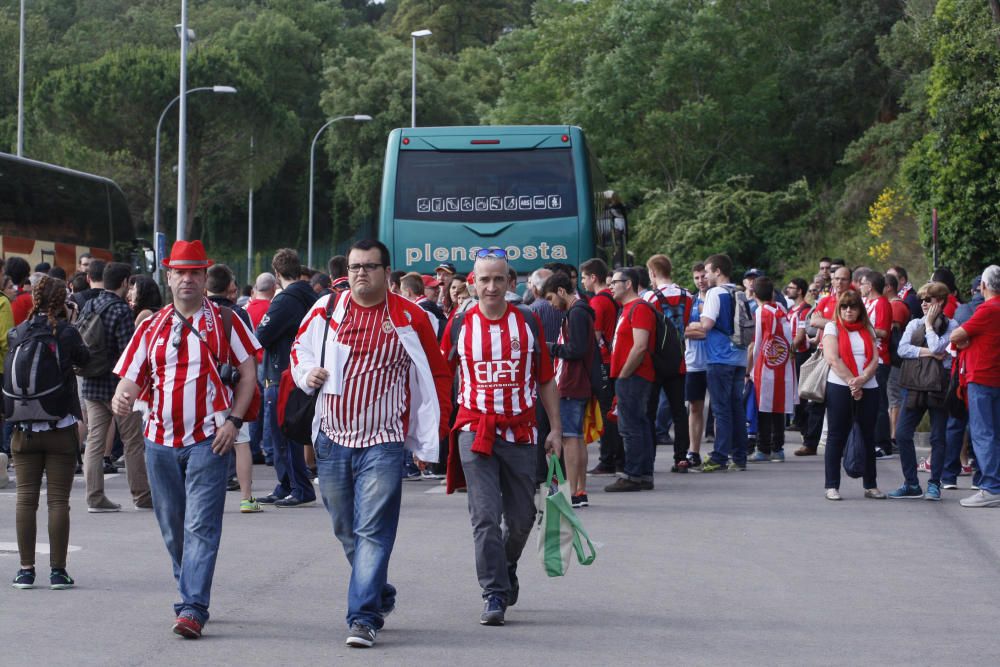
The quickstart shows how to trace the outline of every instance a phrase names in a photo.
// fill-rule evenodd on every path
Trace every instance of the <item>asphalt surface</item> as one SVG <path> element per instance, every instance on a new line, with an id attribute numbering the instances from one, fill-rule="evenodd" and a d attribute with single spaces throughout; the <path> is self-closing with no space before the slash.
<path id="1" fill-rule="evenodd" d="M 997 593 L 1000 588 L 1000 509 L 962 509 L 957 500 L 970 493 L 968 476 L 940 502 L 864 500 L 859 480 L 844 480 L 842 503 L 824 500 L 821 456 L 754 465 L 745 473 L 670 475 L 670 450 L 659 448 L 655 491 L 605 495 L 606 478 L 590 478 L 591 507 L 578 511 L 599 551 L 591 567 L 572 566 L 566 578 L 546 578 L 536 557 L 534 534 L 520 564 L 521 596 L 503 628 L 478 625 L 481 608 L 465 495 L 446 496 L 437 482 L 405 482 L 402 517 L 389 575 L 399 590 L 397 607 L 371 650 L 344 647 L 348 568 L 322 505 L 239 515 L 237 493 L 229 494 L 209 621 L 201 641 L 184 640 L 170 633 L 175 590 L 168 559 L 152 514 L 128 510 L 115 514 L 86 514 L 82 477 L 74 487 L 69 571 L 78 585 L 69 591 L 0 589 L 0 665 L 299 665 L 303 664 L 454 665 L 1000 665 Z M 13 486 L 0 491 L 0 576 L 12 579 L 17 567 Z M 902 482 L 898 459 L 878 463 L 880 487 L 887 492 Z M 131 508 L 123 475 L 107 477 L 108 497 Z M 263 496 L 271 487 L 272 469 L 255 465 L 255 492 Z M 47 556 L 38 555 L 40 581 L 45 581 Z M 39 543 L 46 543 L 44 510 L 40 515 Z"/>

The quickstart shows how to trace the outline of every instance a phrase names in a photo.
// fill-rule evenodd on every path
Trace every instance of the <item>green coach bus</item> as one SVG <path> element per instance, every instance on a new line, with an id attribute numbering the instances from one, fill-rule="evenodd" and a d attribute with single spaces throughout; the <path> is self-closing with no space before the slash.
<path id="1" fill-rule="evenodd" d="M 471 270 L 477 249 L 497 247 L 504 248 L 513 267 L 522 275 L 554 260 L 575 265 L 592 257 L 602 257 L 613 267 L 624 257 L 623 234 L 615 232 L 609 208 L 611 193 L 605 190 L 599 169 L 588 151 L 583 130 L 570 126 L 476 126 L 468 127 L 430 127 L 395 129 L 389 135 L 384 168 L 378 238 L 392 250 L 392 268 L 429 274 L 442 262 L 454 263 L 460 273 Z"/>

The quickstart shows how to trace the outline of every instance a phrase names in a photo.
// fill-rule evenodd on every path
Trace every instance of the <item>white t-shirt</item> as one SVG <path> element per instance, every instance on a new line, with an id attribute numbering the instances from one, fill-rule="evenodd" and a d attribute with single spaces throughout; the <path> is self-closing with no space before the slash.
<path id="1" fill-rule="evenodd" d="M 849 332 L 851 347 L 859 373 L 861 373 L 866 366 L 864 341 L 860 332 Z M 829 322 L 825 325 L 824 332 L 824 336 L 831 336 L 838 338 L 838 328 L 836 322 Z M 833 384 L 844 386 L 848 386 L 831 367 L 828 374 L 828 381 Z M 872 389 L 878 386 L 874 375 L 863 386 L 864 389 Z M 877 355 L 877 348 L 873 347 L 873 352 Z"/>

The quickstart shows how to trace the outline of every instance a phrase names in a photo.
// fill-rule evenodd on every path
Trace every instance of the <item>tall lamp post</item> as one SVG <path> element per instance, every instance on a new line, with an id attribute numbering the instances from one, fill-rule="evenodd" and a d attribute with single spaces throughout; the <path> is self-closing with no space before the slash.
<path id="1" fill-rule="evenodd" d="M 177 202 L 176 231 L 176 241 L 185 239 L 186 215 L 186 148 L 187 102 L 186 98 L 187 88 L 187 62 L 188 44 L 193 38 L 188 29 L 187 0 L 181 0 L 181 23 L 176 26 L 180 43 L 179 88 L 179 110 L 178 155 Z"/>
<path id="2" fill-rule="evenodd" d="M 168 112 L 182 97 L 179 95 L 166 105 L 161 114 L 156 127 L 154 181 L 154 211 L 153 234 L 154 244 L 156 243 L 160 229 L 160 186 L 159 181 L 161 165 L 160 160 L 160 141 L 162 124 Z M 237 92 L 236 87 L 221 85 L 207 87 L 199 87 L 187 91 L 188 94 L 205 91 L 209 91 L 219 94 L 233 94 Z M 155 279 L 159 284 L 159 270 L 155 275 Z"/>
<path id="3" fill-rule="evenodd" d="M 19 34 L 19 62 L 17 128 L 16 154 L 19 158 L 23 156 L 24 126 L 24 86 L 25 54 L 25 0 L 21 0 L 20 5 Z"/>
<path id="4" fill-rule="evenodd" d="M 416 127 L 416 45 L 417 39 L 431 35 L 432 31 L 428 29 L 423 29 L 411 32 L 412 42 L 412 71 L 411 94 L 411 127 Z"/>
<path id="5" fill-rule="evenodd" d="M 327 121 L 316 133 L 311 143 L 310 152 L 309 200 L 308 211 L 308 231 L 307 254 L 307 266 L 312 268 L 313 246 L 314 197 L 314 174 L 315 152 L 316 144 L 320 136 L 329 126 L 338 121 L 345 120 L 352 120 L 362 122 L 373 120 L 371 115 L 357 114 L 351 115 L 339 116 Z"/>

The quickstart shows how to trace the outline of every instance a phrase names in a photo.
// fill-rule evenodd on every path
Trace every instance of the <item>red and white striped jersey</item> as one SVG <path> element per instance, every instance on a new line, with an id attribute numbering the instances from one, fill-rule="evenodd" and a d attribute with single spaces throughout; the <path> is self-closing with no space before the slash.
<path id="1" fill-rule="evenodd" d="M 169 305 L 140 324 L 114 368 L 114 374 L 134 382 L 143 389 L 139 399 L 149 403 L 149 415 L 145 430 L 146 438 L 158 444 L 174 447 L 189 446 L 211 438 L 216 430 L 216 414 L 229 409 L 232 399 L 232 390 L 223 384 L 216 367 L 215 357 L 234 365 L 240 364 L 260 349 L 259 343 L 239 317 L 232 317 L 232 329 L 228 344 L 224 339 L 222 318 L 218 307 L 206 298 L 202 307 L 189 321 L 198 335 L 182 324 L 173 306 Z"/>
<path id="2" fill-rule="evenodd" d="M 794 355 L 792 348 L 792 326 L 785 311 L 781 305 L 771 302 L 761 306 L 756 310 L 755 325 L 753 379 L 759 412 L 793 414 L 795 405 L 799 402 L 796 381 Z"/>
<path id="3" fill-rule="evenodd" d="M 409 421 L 409 398 L 408 378 L 411 362 L 390 319 L 386 301 L 373 307 L 362 307 L 350 299 L 346 303 L 346 313 L 335 333 L 336 341 L 349 347 L 351 351 L 344 373 L 344 387 L 341 395 L 322 394 L 320 403 L 321 417 L 320 427 L 331 440 L 341 446 L 358 448 L 393 442 L 404 443 Z M 307 321 L 300 332 L 309 326 Z"/>
<path id="4" fill-rule="evenodd" d="M 537 386 L 551 381 L 554 376 L 551 359 L 543 339 L 537 344 L 530 326 L 516 307 L 508 304 L 506 312 L 499 320 L 489 320 L 482 314 L 477 304 L 467 311 L 456 345 L 459 376 L 458 402 L 463 407 L 474 412 L 512 417 L 535 409 Z M 510 442 L 516 441 L 513 430 L 498 428 L 497 435 Z M 450 348 L 450 328 L 457 321 L 454 317 L 443 339 L 443 346 Z M 532 441 L 537 441 L 537 430 L 532 428 Z M 471 424 L 463 429 L 471 430 Z"/>

